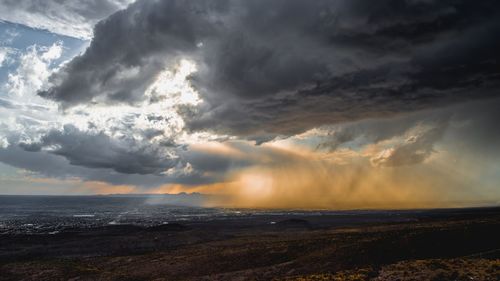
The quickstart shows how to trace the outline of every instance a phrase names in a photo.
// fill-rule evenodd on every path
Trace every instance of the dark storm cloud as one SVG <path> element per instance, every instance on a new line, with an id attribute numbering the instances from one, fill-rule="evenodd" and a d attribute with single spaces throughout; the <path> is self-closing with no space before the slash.
<path id="1" fill-rule="evenodd" d="M 325 128 L 328 132 L 326 136 L 322 137 L 322 141 L 318 144 L 317 149 L 323 150 L 334 151 L 339 148 L 353 143 L 357 141 L 358 145 L 363 144 L 369 144 L 378 143 L 396 137 L 400 137 L 410 130 L 418 126 L 438 127 L 442 127 L 446 126 L 452 117 L 456 117 L 458 111 L 463 110 L 462 106 L 457 107 L 449 107 L 439 110 L 426 110 L 390 118 L 376 119 L 371 119 L 353 122 L 345 123 L 333 126 L 329 126 Z M 469 110 L 469 107 L 465 107 Z"/>
<path id="2" fill-rule="evenodd" d="M 136 158 L 130 160 L 121 164 L 111 161 L 114 159 L 106 159 L 102 161 L 105 163 L 99 163 L 95 154 L 88 156 L 84 163 L 71 163 L 71 157 L 77 158 L 78 161 L 83 161 L 81 155 L 76 156 L 68 153 L 65 155 L 41 150 L 41 145 L 12 144 L 8 146 L 0 149 L 0 161 L 11 166 L 30 171 L 38 175 L 62 179 L 69 179 L 78 178 L 84 181 L 100 181 L 116 185 L 133 185 L 137 187 L 146 189 L 157 187 L 164 184 L 177 183 L 191 185 L 211 183 L 222 178 L 223 173 L 213 173 L 210 175 L 206 175 L 201 171 L 195 170 L 187 174 L 180 173 L 164 174 L 150 174 L 131 173 L 130 169 L 137 166 Z M 127 165 L 122 172 L 117 172 L 117 168 L 119 170 Z M 101 147 L 101 152 L 110 148 Z M 118 157 L 123 160 L 126 156 L 122 155 Z M 198 166 L 195 161 L 193 166 Z M 138 171 L 144 171 L 143 167 Z M 95 159 L 90 159 L 93 155 Z"/>
<path id="3" fill-rule="evenodd" d="M 410 136 L 405 142 L 390 149 L 371 159 L 372 164 L 379 166 L 386 166 L 390 167 L 416 164 L 421 163 L 431 156 L 431 154 L 435 152 L 434 146 L 443 136 L 448 122 L 444 122 L 435 126 L 418 134 Z"/>
<path id="4" fill-rule="evenodd" d="M 145 188 L 156 187 L 163 184 L 176 183 L 191 185 L 212 183 L 223 179 L 226 172 L 252 164 L 250 160 L 233 157 L 229 155 L 190 150 L 183 146 L 170 146 L 158 145 L 133 139 L 119 138 L 113 138 L 103 133 L 89 132 L 82 131 L 71 125 L 65 125 L 62 130 L 54 129 L 42 135 L 38 142 L 23 142 L 18 135 L 12 134 L 9 138 L 10 145 L 0 149 L 0 161 L 9 165 L 34 172 L 44 176 L 64 179 L 77 177 L 85 181 L 101 181 L 113 184 L 127 184 Z"/>
<path id="5" fill-rule="evenodd" d="M 423 111 L 388 119 L 372 119 L 338 125 L 334 126 L 329 133 L 321 137 L 317 149 L 332 151 L 344 148 L 358 149 L 362 150 L 368 146 L 373 145 L 382 148 L 382 153 L 371 158 L 371 163 L 377 166 L 394 167 L 422 163 L 434 153 L 438 153 L 442 150 L 457 154 L 465 159 L 469 157 L 486 160 L 491 159 L 495 161 L 499 157 L 500 145 L 500 130 L 497 124 L 500 117 L 500 99 L 496 98 L 491 100 L 472 102 L 450 106 L 440 109 Z"/>
<path id="6" fill-rule="evenodd" d="M 23 147 L 16 145 L 11 145 L 5 148 L 0 148 L 0 161 L 6 164 L 33 172 L 44 176 L 65 179 L 69 179 L 77 177 L 83 180 L 98 181 L 102 181 L 114 184 L 130 184 L 140 186 L 157 186 L 168 181 L 163 177 L 152 175 L 126 174 L 117 173 L 110 169 L 95 169 L 79 166 L 69 165 L 68 160 L 63 157 L 53 154 L 45 152 L 36 152 L 28 150 Z"/>
<path id="7" fill-rule="evenodd" d="M 212 15 L 209 10 L 213 3 L 202 1 L 142 1 L 133 5 L 127 10 L 118 12 L 95 26 L 93 41 L 83 56 L 77 57 L 64 68 L 59 74 L 52 77 L 56 86 L 49 90 L 41 93 L 42 96 L 59 100 L 66 104 L 73 104 L 91 101 L 95 96 L 102 96 L 114 102 L 131 102 L 143 99 L 144 90 L 149 86 L 156 76 L 166 65 L 173 64 L 176 58 L 183 57 L 195 51 L 197 43 L 214 30 L 214 22 L 208 17 Z"/>
<path id="8" fill-rule="evenodd" d="M 183 159 L 191 164 L 195 170 L 200 171 L 212 173 L 216 173 L 222 176 L 226 173 L 237 169 L 255 164 L 255 162 L 250 159 L 246 158 L 240 158 L 214 153 L 203 151 L 199 151 L 187 150 L 180 155 Z"/>
<path id="9" fill-rule="evenodd" d="M 190 130 L 208 130 L 265 141 L 277 135 L 292 135 L 316 126 L 368 118 L 376 118 L 441 106 L 460 101 L 497 96 L 500 77 L 499 55 L 500 43 L 500 3 L 492 0 L 476 2 L 462 0 L 428 1 L 393 0 L 373 1 L 166 1 L 140 1 L 100 22 L 95 28 L 93 41 L 85 54 L 76 58 L 52 77 L 53 87 L 39 95 L 56 100 L 67 106 L 99 100 L 132 103 L 144 99 L 143 92 L 159 72 L 172 65 L 181 57 L 197 61 L 198 71 L 190 79 L 205 101 L 201 105 L 179 107 Z"/>
<path id="10" fill-rule="evenodd" d="M 455 124 L 455 130 L 450 131 L 448 135 L 448 141 L 453 144 L 452 151 L 459 151 L 467 148 L 472 153 L 483 159 L 491 159 L 497 162 L 500 155 L 500 127 L 498 123 L 500 119 L 500 99 L 496 99 L 485 102 L 471 103 L 470 104 L 456 107 L 452 120 Z"/>
<path id="11" fill-rule="evenodd" d="M 170 155 L 156 147 L 152 146 L 146 146 L 132 139 L 125 139 L 121 140 L 112 138 L 103 133 L 92 134 L 88 132 L 84 132 L 70 125 L 66 125 L 62 131 L 56 130 L 52 130 L 42 137 L 40 143 L 20 144 L 26 151 L 39 151 L 43 149 L 51 153 L 65 157 L 72 165 L 82 166 L 90 168 L 108 168 L 120 173 L 129 174 L 160 174 L 171 168 L 175 167 L 178 163 L 178 159 Z"/>

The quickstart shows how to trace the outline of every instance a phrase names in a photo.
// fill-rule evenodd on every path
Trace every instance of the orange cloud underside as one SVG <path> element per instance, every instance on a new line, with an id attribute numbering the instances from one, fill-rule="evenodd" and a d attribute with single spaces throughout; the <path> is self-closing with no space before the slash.
<path id="1" fill-rule="evenodd" d="M 450 170 L 445 159 L 438 155 L 433 157 L 433 163 L 392 168 L 373 166 L 369 158 L 379 151 L 373 147 L 363 151 L 341 150 L 331 153 L 318 152 L 288 145 L 270 144 L 261 146 L 248 153 L 227 144 L 208 145 L 195 148 L 210 153 L 220 153 L 239 158 L 249 157 L 256 163 L 251 166 L 230 172 L 224 181 L 203 185 L 167 184 L 147 190 L 128 185 L 113 185 L 95 181 L 83 182 L 77 179 L 65 180 L 83 193 L 103 194 L 120 193 L 165 193 L 196 192 L 213 195 L 205 205 L 212 206 L 262 208 L 306 208 L 329 209 L 374 208 L 405 208 L 450 207 L 460 206 L 465 199 L 483 200 L 486 196 L 479 194 L 471 194 L 473 189 L 467 188 L 471 183 L 458 182 L 457 178 L 468 178 L 465 174 L 457 176 L 457 171 Z M 53 179 L 38 179 L 31 180 L 44 181 L 53 181 Z"/>
<path id="2" fill-rule="evenodd" d="M 234 207 L 269 208 L 311 208 L 334 209 L 369 208 L 404 208 L 449 207 L 460 206 L 465 199 L 470 200 L 470 189 L 464 187 L 463 183 L 456 181 L 457 177 L 442 167 L 430 164 L 426 164 L 391 168 L 373 166 L 369 159 L 372 155 L 365 151 L 358 153 L 351 151 L 340 151 L 333 153 L 321 153 L 304 149 L 267 145 L 250 156 L 260 158 L 260 162 L 253 166 L 231 173 L 224 182 L 198 186 L 166 185 L 154 190 L 157 193 L 198 192 L 225 196 L 215 198 L 208 204 Z M 478 200 L 485 199 L 476 193 L 473 197 Z"/>

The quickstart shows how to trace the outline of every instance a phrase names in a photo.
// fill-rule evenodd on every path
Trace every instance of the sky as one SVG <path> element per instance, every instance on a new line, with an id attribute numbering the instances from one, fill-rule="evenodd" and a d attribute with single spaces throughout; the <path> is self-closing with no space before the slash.
<path id="1" fill-rule="evenodd" d="M 0 2 L 0 194 L 27 194 L 80 195 L 90 194 L 199 192 L 214 195 L 212 205 L 243 207 L 347 209 L 356 208 L 424 208 L 493 205 L 500 204 L 500 35 L 500 2 L 492 0 L 477 1 L 455 0 L 320 0 L 316 1 L 296 0 L 196 0 L 192 1 L 158 0 L 46 0 L 5 0 Z"/>

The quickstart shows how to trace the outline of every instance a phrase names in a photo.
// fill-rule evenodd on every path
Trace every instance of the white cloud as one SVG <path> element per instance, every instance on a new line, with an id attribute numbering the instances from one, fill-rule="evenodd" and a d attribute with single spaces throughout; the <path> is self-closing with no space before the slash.
<path id="1" fill-rule="evenodd" d="M 10 48 L 4 47 L 0 47 L 0 67 L 2 67 L 8 63 L 10 59 L 9 56 L 12 52 L 12 49 Z"/>
<path id="2" fill-rule="evenodd" d="M 0 137 L 0 148 L 4 148 L 8 147 L 9 143 L 7 139 L 4 137 Z"/>
<path id="3" fill-rule="evenodd" d="M 34 45 L 27 48 L 27 52 L 20 57 L 19 65 L 15 73 L 8 74 L 8 80 L 7 85 L 9 95 L 22 96 L 31 95 L 36 97 L 36 92 L 45 86 L 48 78 L 52 72 L 50 65 L 53 60 L 60 58 L 62 51 L 62 43 L 58 42 L 49 47 L 41 47 Z"/>
<path id="4" fill-rule="evenodd" d="M 88 39 L 92 37 L 92 30 L 94 25 L 100 20 L 119 10 L 124 8 L 134 0 L 91 0 L 87 1 L 73 0 L 58 1 L 48 0 L 44 1 L 30 0 L 4 0 L 0 2 L 0 20 L 22 24 L 34 28 L 47 30 L 51 32 L 78 38 Z"/>
<path id="5" fill-rule="evenodd" d="M 23 141 L 32 141 L 38 139 L 46 131 L 57 126 L 57 120 L 60 118 L 57 105 L 38 96 L 36 92 L 47 86 L 49 77 L 56 68 L 53 65 L 54 61 L 60 58 L 63 50 L 62 43 L 58 42 L 50 46 L 45 46 L 33 45 L 27 48 L 25 52 L 20 54 L 16 62 L 17 68 L 8 74 L 6 83 L 2 87 L 4 94 L 1 100 L 4 106 L 0 106 L 0 138 L 3 145 L 12 144 L 11 138 L 13 137 L 18 140 Z"/>
<path id="6" fill-rule="evenodd" d="M 19 56 L 18 67 L 9 74 L 5 88 L 7 96 L 1 98 L 0 111 L 0 150 L 15 150 L 24 149 L 29 152 L 26 157 L 34 157 L 38 154 L 51 154 L 66 158 L 61 164 L 68 165 L 68 169 L 77 173 L 72 175 L 84 179 L 94 179 L 95 173 L 82 175 L 78 174 L 83 167 L 94 169 L 106 168 L 101 174 L 106 177 L 107 173 L 115 173 L 133 174 L 154 173 L 165 180 L 196 178 L 198 174 L 190 163 L 180 158 L 178 150 L 183 150 L 183 145 L 215 138 L 208 133 L 190 133 L 185 130 L 183 120 L 177 112 L 176 107 L 180 105 L 194 105 L 201 102 L 198 93 L 190 86 L 189 76 L 198 70 L 192 61 L 181 60 L 170 69 L 165 69 L 145 90 L 144 94 L 147 98 L 138 104 L 122 104 L 104 105 L 97 100 L 93 103 L 63 110 L 54 102 L 41 97 L 36 93 L 50 85 L 49 78 L 59 65 L 54 65 L 61 57 L 63 50 L 62 42 L 48 46 L 32 45 Z M 116 182 L 116 176 L 109 176 L 108 182 Z M 138 166 L 132 166 L 131 161 L 123 159 L 134 159 Z M 80 149 L 88 150 L 80 155 Z M 119 75 L 130 75 L 123 73 Z"/>
<path id="7" fill-rule="evenodd" d="M 3 65 L 4 60 L 5 61 L 7 57 L 7 53 L 5 49 L 1 48 L 0 49 L 0 67 L 4 66 Z"/>

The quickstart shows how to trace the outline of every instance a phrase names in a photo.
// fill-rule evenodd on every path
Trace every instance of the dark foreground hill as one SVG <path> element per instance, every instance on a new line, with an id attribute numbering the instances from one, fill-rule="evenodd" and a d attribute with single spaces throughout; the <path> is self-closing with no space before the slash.
<path id="1" fill-rule="evenodd" d="M 335 216 L 298 218 L 282 217 L 256 217 L 251 219 L 226 221 L 222 220 L 182 223 L 152 227 L 124 226 L 111 226 L 88 229 L 73 229 L 55 234 L 9 234 L 0 236 L 0 280 L 223 280 L 445 280 L 500 280 L 500 209 L 484 209 L 454 210 L 398 213 L 398 219 L 378 222 L 360 215 L 351 218 Z"/>

